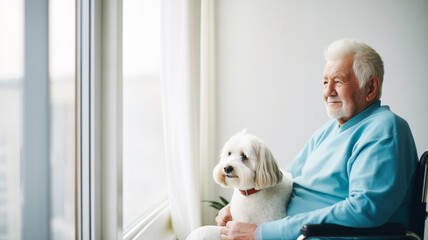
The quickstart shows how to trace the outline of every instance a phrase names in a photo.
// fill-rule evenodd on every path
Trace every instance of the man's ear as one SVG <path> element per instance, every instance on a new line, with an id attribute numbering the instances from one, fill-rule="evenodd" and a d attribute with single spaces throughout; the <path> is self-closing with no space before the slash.
<path id="1" fill-rule="evenodd" d="M 377 99 L 379 95 L 380 85 L 381 84 L 380 79 L 376 76 L 374 76 L 370 78 L 367 84 L 367 88 L 366 101 L 369 102 L 370 102 Z"/>

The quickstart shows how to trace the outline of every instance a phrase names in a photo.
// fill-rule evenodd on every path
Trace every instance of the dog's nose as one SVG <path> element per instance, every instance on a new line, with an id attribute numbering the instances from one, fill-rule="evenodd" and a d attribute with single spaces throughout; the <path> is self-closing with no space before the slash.
<path id="1" fill-rule="evenodd" d="M 232 172 L 233 171 L 233 167 L 231 166 L 226 166 L 224 169 L 225 173 L 227 173 L 227 174 Z"/>

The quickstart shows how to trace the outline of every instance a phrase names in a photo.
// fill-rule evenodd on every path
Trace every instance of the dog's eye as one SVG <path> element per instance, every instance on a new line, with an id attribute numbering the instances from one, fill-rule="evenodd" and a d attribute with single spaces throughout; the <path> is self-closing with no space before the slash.
<path id="1" fill-rule="evenodd" d="M 241 153 L 241 156 L 242 160 L 248 160 L 248 157 L 243 153 Z"/>
<path id="2" fill-rule="evenodd" d="M 228 152 L 228 156 L 232 155 L 231 154 L 231 152 Z"/>

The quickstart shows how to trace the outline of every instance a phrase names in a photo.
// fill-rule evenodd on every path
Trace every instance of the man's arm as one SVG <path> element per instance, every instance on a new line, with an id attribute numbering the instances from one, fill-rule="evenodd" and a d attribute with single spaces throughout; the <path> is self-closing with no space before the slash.
<path id="1" fill-rule="evenodd" d="M 367 140 L 365 144 L 360 146 L 358 151 L 349 162 L 349 194 L 347 198 L 330 206 L 309 212 L 299 214 L 275 221 L 266 223 L 261 226 L 261 234 L 263 239 L 295 239 L 300 235 L 299 231 L 303 224 L 332 223 L 348 226 L 369 227 L 380 225 L 389 220 L 392 215 L 400 206 L 410 185 L 417 159 L 413 159 L 412 155 L 404 152 L 410 150 L 406 147 L 400 146 L 395 139 L 389 138 L 381 140 Z"/>

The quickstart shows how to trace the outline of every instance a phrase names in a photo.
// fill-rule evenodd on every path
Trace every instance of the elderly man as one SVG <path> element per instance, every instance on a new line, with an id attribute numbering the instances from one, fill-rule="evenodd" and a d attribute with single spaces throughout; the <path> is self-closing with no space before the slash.
<path id="1" fill-rule="evenodd" d="M 328 115 L 333 119 L 320 128 L 312 137 L 286 170 L 291 173 L 294 179 L 293 194 L 287 209 L 288 216 L 283 219 L 265 223 L 259 226 L 233 221 L 230 216 L 229 207 L 224 207 L 216 219 L 218 225 L 224 226 L 221 230 L 221 239 L 296 239 L 300 234 L 301 225 L 309 223 L 329 223 L 359 227 L 373 227 L 388 222 L 399 222 L 407 224 L 411 194 L 411 186 L 418 158 L 413 138 L 409 127 L 405 120 L 391 112 L 388 106 L 381 106 L 380 100 L 384 69 L 382 60 L 378 53 L 365 43 L 349 39 L 333 42 L 325 51 L 326 62 L 323 79 L 323 95 Z"/>

